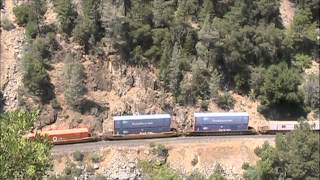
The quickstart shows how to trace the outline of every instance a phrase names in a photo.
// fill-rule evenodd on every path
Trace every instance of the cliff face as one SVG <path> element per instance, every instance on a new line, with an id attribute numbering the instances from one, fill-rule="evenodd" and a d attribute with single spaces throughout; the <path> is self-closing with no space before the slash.
<path id="1" fill-rule="evenodd" d="M 153 66 L 143 67 L 127 65 L 122 60 L 118 52 L 112 46 L 112 37 L 107 35 L 100 41 L 104 43 L 101 54 L 98 56 L 85 55 L 82 46 L 74 42 L 73 38 L 65 39 L 61 34 L 57 33 L 56 38 L 59 48 L 50 62 L 51 67 L 48 72 L 55 96 L 55 101 L 41 104 L 38 98 L 32 96 L 23 89 L 21 74 L 19 67 L 20 60 L 25 42 L 24 28 L 20 27 L 15 23 L 16 29 L 8 31 L 1 29 L 1 61 L 0 86 L 4 96 L 5 104 L 4 109 L 9 111 L 21 108 L 29 110 L 40 110 L 40 118 L 36 125 L 37 128 L 52 129 L 61 128 L 88 127 L 95 132 L 101 132 L 112 131 L 112 116 L 116 115 L 131 114 L 169 113 L 173 115 L 173 125 L 179 129 L 190 129 L 192 122 L 193 112 L 204 111 L 201 107 L 201 102 L 197 102 L 194 106 L 181 106 L 175 102 L 174 97 L 159 79 L 159 69 Z M 75 111 L 67 105 L 64 96 L 63 60 L 68 52 L 75 52 L 81 55 L 80 62 L 84 65 L 85 71 L 85 84 L 87 91 L 82 106 L 79 111 Z M 106 35 L 110 31 L 114 21 L 125 16 L 127 12 L 124 0 L 104 0 L 102 8 L 102 25 L 106 31 Z M 254 127 L 262 125 L 266 122 L 265 118 L 256 111 L 259 103 L 252 100 L 248 97 L 243 96 L 230 92 L 235 100 L 235 108 L 231 111 L 247 111 L 250 115 L 250 125 Z M 4 8 L 1 12 L 1 18 L 7 18 L 14 22 L 13 8 L 16 6 L 15 1 L 6 0 L 4 3 Z M 48 1 L 48 9 L 45 15 L 45 24 L 58 26 L 57 15 L 53 9 L 52 1 Z M 211 100 L 208 105 L 208 111 L 223 111 Z M 81 5 L 79 0 L 74 0 L 75 7 L 79 10 Z M 193 23 L 192 26 L 198 26 Z M 54 107 L 58 105 L 60 108 Z"/>

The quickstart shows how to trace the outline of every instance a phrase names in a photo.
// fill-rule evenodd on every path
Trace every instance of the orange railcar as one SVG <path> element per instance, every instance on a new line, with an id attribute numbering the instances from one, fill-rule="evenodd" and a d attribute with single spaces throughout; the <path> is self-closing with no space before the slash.
<path id="1" fill-rule="evenodd" d="M 46 136 L 50 139 L 48 140 L 56 144 L 74 143 L 83 142 L 92 141 L 92 138 L 90 133 L 88 129 L 86 128 L 78 128 L 76 129 L 57 130 L 39 131 L 36 132 L 26 135 L 27 140 L 28 139 L 32 139 L 37 135 L 44 136 Z"/>

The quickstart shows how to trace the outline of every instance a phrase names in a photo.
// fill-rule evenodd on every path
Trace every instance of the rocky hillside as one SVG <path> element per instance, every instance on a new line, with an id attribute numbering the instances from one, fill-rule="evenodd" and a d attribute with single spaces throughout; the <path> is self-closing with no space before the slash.
<path id="1" fill-rule="evenodd" d="M 127 6 L 120 1 L 103 0 L 102 23 L 107 35 L 101 39 L 99 53 L 91 54 L 86 52 L 86 45 L 79 43 L 75 37 L 69 37 L 60 31 L 55 31 L 54 39 L 56 43 L 57 50 L 52 51 L 49 63 L 50 67 L 47 71 L 50 81 L 51 94 L 49 100 L 44 102 L 24 87 L 21 68 L 22 64 L 21 59 L 30 43 L 24 32 L 25 28 L 19 25 L 13 12 L 14 8 L 24 1 L 17 1 L 5 0 L 1 13 L 1 21 L 8 20 L 16 27 L 7 31 L 2 24 L 1 33 L 1 74 L 0 85 L 4 98 L 4 111 L 10 111 L 18 109 L 40 110 L 40 117 L 35 128 L 54 129 L 61 129 L 79 127 L 88 127 L 95 132 L 104 132 L 112 130 L 112 116 L 127 114 L 146 114 L 167 112 L 173 114 L 174 126 L 181 129 L 189 129 L 191 125 L 193 112 L 204 111 L 227 111 L 212 98 L 208 99 L 199 99 L 193 104 L 178 103 L 176 95 L 160 77 L 161 71 L 157 64 L 141 65 L 135 65 L 124 62 L 124 58 L 119 51 L 113 44 L 114 39 L 107 34 L 111 30 L 114 20 L 127 16 Z M 65 57 L 71 52 L 78 54 L 79 62 L 83 65 L 85 77 L 83 81 L 85 87 L 85 91 L 77 111 L 68 104 L 64 94 L 66 90 L 64 70 L 65 66 Z M 234 105 L 229 111 L 248 111 L 251 118 L 250 125 L 254 127 L 265 124 L 267 118 L 258 112 L 259 100 L 253 98 L 248 94 L 244 94 L 233 88 L 220 88 L 217 93 L 222 94 L 228 90 L 234 100 Z M 61 26 L 53 1 L 47 1 L 47 8 L 44 15 L 42 26 L 57 28 Z M 284 16 L 284 25 L 288 27 L 293 16 L 291 11 Z M 82 5 L 80 1 L 72 1 L 75 7 L 81 14 Z M 201 23 L 190 19 L 191 28 L 197 29 Z M 282 13 L 292 6 L 287 4 L 284 0 Z M 193 72 L 185 72 L 184 80 Z M 314 61 L 311 68 L 320 65 Z M 44 38 L 48 37 L 47 33 Z"/>

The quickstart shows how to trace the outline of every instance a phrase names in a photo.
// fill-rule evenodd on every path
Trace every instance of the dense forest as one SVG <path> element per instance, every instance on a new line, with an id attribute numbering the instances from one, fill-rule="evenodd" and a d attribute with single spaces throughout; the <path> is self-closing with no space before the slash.
<path id="1" fill-rule="evenodd" d="M 143 67 L 156 67 L 161 70 L 158 76 L 164 83 L 168 92 L 173 93 L 177 103 L 181 105 L 192 105 L 201 100 L 204 107 L 211 98 L 223 109 L 232 109 L 233 100 L 230 94 L 224 92 L 231 90 L 240 94 L 249 96 L 260 101 L 261 105 L 258 111 L 267 115 L 275 111 L 281 114 L 292 115 L 303 115 L 313 109 L 319 109 L 319 100 L 317 86 L 318 77 L 310 76 L 304 78 L 302 72 L 309 67 L 313 60 L 318 59 L 319 31 L 317 22 L 319 10 L 319 2 L 315 0 L 296 1 L 297 10 L 292 23 L 288 30 L 283 27 L 280 16 L 278 0 L 240 0 L 236 1 L 194 0 L 159 0 L 113 1 L 119 6 L 123 6 L 123 11 L 121 15 L 113 16 L 105 11 L 108 1 L 82 1 L 77 11 L 71 0 L 60 0 L 54 1 L 54 8 L 58 15 L 59 27 L 44 26 L 43 17 L 46 11 L 46 1 L 36 0 L 30 3 L 20 5 L 14 9 L 18 24 L 25 27 L 30 46 L 24 56 L 24 85 L 32 94 L 41 97 L 44 102 L 53 98 L 50 89 L 50 82 L 47 71 L 50 67 L 51 55 L 59 49 L 55 42 L 55 32 L 63 33 L 65 38 L 71 38 L 84 47 L 84 52 L 97 57 L 101 56 L 102 47 L 111 44 L 121 56 L 122 64 Z M 85 92 L 81 80 L 83 72 L 82 64 L 77 63 L 77 56 L 69 54 L 66 60 L 71 66 L 67 70 L 65 97 L 70 105 L 76 107 Z"/>

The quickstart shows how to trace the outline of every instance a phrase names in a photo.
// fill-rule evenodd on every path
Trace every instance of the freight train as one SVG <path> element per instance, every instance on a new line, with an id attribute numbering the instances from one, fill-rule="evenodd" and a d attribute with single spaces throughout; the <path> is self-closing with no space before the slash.
<path id="1" fill-rule="evenodd" d="M 222 113 L 194 113 L 193 129 L 190 131 L 185 131 L 181 132 L 174 129 L 171 125 L 172 117 L 168 114 L 137 115 L 125 116 L 117 116 L 113 117 L 114 126 L 113 128 L 113 132 L 95 135 L 91 134 L 87 128 L 82 128 L 62 130 L 37 131 L 24 136 L 28 139 L 33 139 L 38 135 L 43 136 L 47 136 L 53 144 L 60 144 L 77 143 L 104 140 L 121 140 L 136 139 L 157 138 L 161 138 L 181 136 L 193 136 L 240 135 L 274 134 L 292 131 L 299 122 L 293 121 L 269 121 L 267 126 L 262 126 L 255 129 L 249 126 L 249 115 L 245 112 L 232 112 Z M 319 121 L 308 121 L 314 131 L 319 131 Z"/>

